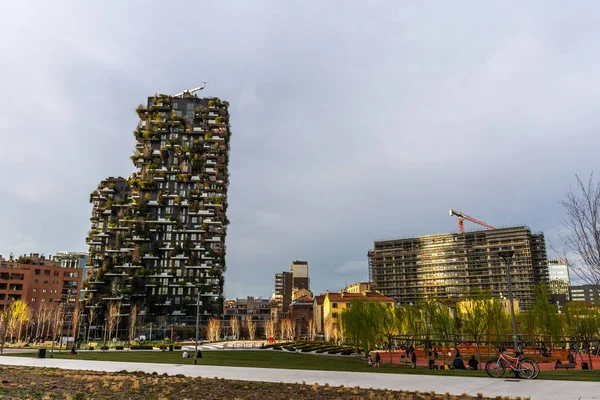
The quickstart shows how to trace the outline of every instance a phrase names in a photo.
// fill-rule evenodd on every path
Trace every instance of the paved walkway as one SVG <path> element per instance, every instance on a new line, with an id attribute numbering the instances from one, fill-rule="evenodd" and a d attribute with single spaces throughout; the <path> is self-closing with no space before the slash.
<path id="1" fill-rule="evenodd" d="M 600 383 L 592 382 L 577 382 L 503 379 L 396 374 L 297 370 L 193 365 L 107 362 L 82 360 L 36 359 L 20 357 L 1 356 L 0 365 L 12 365 L 36 367 L 53 367 L 65 369 L 115 372 L 123 370 L 162 374 L 211 377 L 240 380 L 314 384 L 328 384 L 332 386 L 342 386 L 402 390 L 443 393 L 447 392 L 457 395 L 465 393 L 475 396 L 479 393 L 489 397 L 502 396 L 529 397 L 533 400 L 585 400 L 600 399 Z"/>

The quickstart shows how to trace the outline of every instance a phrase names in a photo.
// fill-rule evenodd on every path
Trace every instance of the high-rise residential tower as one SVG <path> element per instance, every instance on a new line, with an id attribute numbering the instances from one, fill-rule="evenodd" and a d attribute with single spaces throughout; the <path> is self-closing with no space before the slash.
<path id="1" fill-rule="evenodd" d="M 489 291 L 497 297 L 508 297 L 506 269 L 504 263 L 498 252 L 504 250 L 511 250 L 515 252 L 510 265 L 514 297 L 519 301 L 521 308 L 526 309 L 533 303 L 536 283 L 548 283 L 548 267 L 546 256 L 545 240 L 543 234 L 532 234 L 528 227 L 514 227 L 453 234 L 445 234 L 395 240 L 375 241 L 374 250 L 369 252 L 369 273 L 375 290 L 395 299 L 401 304 L 409 304 L 425 298 L 460 300 L 469 296 L 473 290 Z"/>
<path id="2" fill-rule="evenodd" d="M 128 178 L 109 178 L 102 181 L 89 198 L 93 206 L 92 227 L 87 240 L 90 247 L 90 268 L 84 289 L 87 306 L 97 308 L 99 313 L 107 313 L 110 304 L 120 305 L 120 317 L 129 316 L 133 306 L 137 309 L 136 315 L 148 323 L 159 317 L 168 319 L 169 323 L 192 323 L 196 317 L 196 298 L 200 295 L 200 314 L 202 319 L 222 314 L 225 264 L 225 239 L 228 222 L 226 215 L 227 202 L 229 143 L 230 137 L 228 103 L 217 98 L 200 98 L 185 92 L 177 96 L 159 95 L 148 98 L 147 104 L 138 106 L 137 111 L 140 120 L 134 134 L 137 142 L 131 159 L 137 170 Z"/>

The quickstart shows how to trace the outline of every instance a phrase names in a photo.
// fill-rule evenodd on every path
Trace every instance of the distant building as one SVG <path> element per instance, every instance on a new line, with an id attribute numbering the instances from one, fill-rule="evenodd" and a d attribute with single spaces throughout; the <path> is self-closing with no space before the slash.
<path id="1" fill-rule="evenodd" d="M 314 324 L 314 299 L 309 296 L 302 296 L 293 300 L 289 308 L 289 317 L 296 327 L 296 335 L 301 337 L 309 334 L 309 326 L 311 319 Z"/>
<path id="2" fill-rule="evenodd" d="M 72 313 L 78 301 L 82 282 L 82 270 L 77 267 L 62 267 L 60 262 L 54 261 L 51 257 L 47 258 L 36 253 L 32 253 L 28 256 L 22 256 L 17 259 L 12 257 L 7 260 L 0 256 L 0 311 L 6 309 L 12 302 L 20 300 L 27 304 L 32 312 L 32 316 L 37 320 L 39 311 L 53 309 L 59 304 L 63 304 L 65 334 L 69 334 L 73 326 Z"/>
<path id="3" fill-rule="evenodd" d="M 572 301 L 580 301 L 592 304 L 600 304 L 600 285 L 581 285 L 577 286 L 571 286 L 570 294 Z"/>
<path id="4" fill-rule="evenodd" d="M 293 288 L 304 289 L 310 289 L 310 285 L 309 270 L 308 262 L 296 260 L 297 261 L 293 261 L 290 267 L 290 271 L 292 274 L 292 284 Z"/>
<path id="5" fill-rule="evenodd" d="M 77 252 L 59 251 L 54 255 L 54 260 L 60 263 L 61 267 L 66 268 L 78 268 L 82 270 L 82 276 L 84 280 L 87 272 L 88 253 L 82 252 Z M 80 299 L 83 299 L 83 292 L 80 292 Z"/>
<path id="6" fill-rule="evenodd" d="M 415 304 L 421 299 L 430 298 L 438 300 L 446 299 L 459 301 L 473 290 L 489 291 L 498 298 L 501 293 L 508 294 L 506 267 L 498 252 L 505 250 L 514 250 L 514 255 L 510 261 L 513 294 L 523 309 L 527 309 L 533 304 L 535 284 L 548 282 L 548 269 L 544 234 L 532 234 L 529 228 L 521 226 L 460 233 L 433 235 L 412 238 L 378 241 L 374 242 L 374 249 L 368 253 L 370 278 L 373 283 L 373 289 L 397 300 L 402 305 Z"/>
<path id="7" fill-rule="evenodd" d="M 345 287 L 342 291 L 346 293 L 362 293 L 367 291 L 371 291 L 371 282 L 358 282 L 353 284 L 352 284 Z"/>
<path id="8" fill-rule="evenodd" d="M 346 293 L 342 292 L 336 293 L 327 292 L 323 295 L 315 297 L 313 308 L 313 317 L 316 321 L 317 331 L 318 334 L 323 334 L 325 340 L 333 339 L 338 337 L 338 318 L 345 309 L 349 308 L 352 300 L 357 299 L 361 299 L 367 301 L 373 301 L 392 306 L 396 303 L 394 299 L 375 292 L 353 293 Z"/>
<path id="9" fill-rule="evenodd" d="M 302 288 L 301 289 L 297 288 L 293 288 L 292 291 L 292 302 L 302 297 L 308 297 L 312 298 L 313 294 L 310 290 Z"/>
<path id="10" fill-rule="evenodd" d="M 292 300 L 292 281 L 292 273 L 284 271 L 275 275 L 275 289 L 273 298 L 279 308 L 283 311 L 287 312 Z"/>
<path id="11" fill-rule="evenodd" d="M 257 298 L 250 296 L 246 298 L 225 300 L 224 309 L 224 324 L 228 326 L 231 316 L 239 318 L 241 328 L 247 328 L 249 319 L 253 321 L 257 324 L 257 337 L 264 329 L 265 321 L 270 320 L 271 301 L 269 299 Z"/>
<path id="12" fill-rule="evenodd" d="M 561 294 L 567 302 L 570 300 L 570 286 L 571 286 L 569 270 L 567 263 L 562 260 L 549 260 L 548 265 L 549 287 L 551 295 L 553 299 L 554 304 L 556 299 L 561 305 L 560 296 Z"/>
<path id="13" fill-rule="evenodd" d="M 285 314 L 289 311 L 289 307 L 293 299 L 294 294 L 294 290 L 306 289 L 306 290 L 310 291 L 310 283 L 308 262 L 296 260 L 292 262 L 289 272 L 283 272 L 275 274 L 275 282 L 273 300 L 278 309 L 276 314 Z"/>

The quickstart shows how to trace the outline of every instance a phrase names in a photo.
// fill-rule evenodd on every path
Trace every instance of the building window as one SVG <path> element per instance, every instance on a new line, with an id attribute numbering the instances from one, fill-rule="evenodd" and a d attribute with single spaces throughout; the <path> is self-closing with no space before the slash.
<path id="1" fill-rule="evenodd" d="M 332 303 L 332 308 L 337 309 L 338 308 L 338 304 L 336 303 Z"/>
<path id="2" fill-rule="evenodd" d="M 50 270 L 44 270 L 44 274 L 45 276 L 49 276 L 51 275 Z"/>
<path id="3" fill-rule="evenodd" d="M 36 293 L 37 291 L 37 289 L 35 288 L 33 288 L 33 292 Z"/>
<path id="4" fill-rule="evenodd" d="M 36 298 L 32 298 L 31 301 L 32 302 L 36 302 Z"/>
<path id="5" fill-rule="evenodd" d="M 39 269 L 35 269 L 35 275 L 41 275 L 41 270 Z"/>
<path id="6" fill-rule="evenodd" d="M 335 318 L 337 318 L 338 317 L 338 313 L 332 313 L 332 317 Z"/>
<path id="7" fill-rule="evenodd" d="M 47 291 L 48 290 L 44 289 L 43 288 L 42 293 L 46 293 Z"/>

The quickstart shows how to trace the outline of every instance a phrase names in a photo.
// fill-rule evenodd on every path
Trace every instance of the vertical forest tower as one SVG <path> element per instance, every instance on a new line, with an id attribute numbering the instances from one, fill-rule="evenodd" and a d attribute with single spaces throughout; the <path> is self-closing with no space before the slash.
<path id="1" fill-rule="evenodd" d="M 117 332 L 119 323 L 124 330 L 130 327 L 132 317 L 140 323 L 171 324 L 196 322 L 196 298 L 200 296 L 199 314 L 202 320 L 222 313 L 226 247 L 225 242 L 228 220 L 226 216 L 227 202 L 229 143 L 230 137 L 228 103 L 217 98 L 199 98 L 189 92 L 174 96 L 157 95 L 148 99 L 147 105 L 138 105 L 137 112 L 140 120 L 134 134 L 137 141 L 134 153 L 131 157 L 137 171 L 127 179 L 110 177 L 102 181 L 89 198 L 93 206 L 91 221 L 92 226 L 87 239 L 90 249 L 89 270 L 83 289 L 87 309 L 102 322 L 118 311 Z M 102 323 L 89 322 L 100 330 Z"/>

